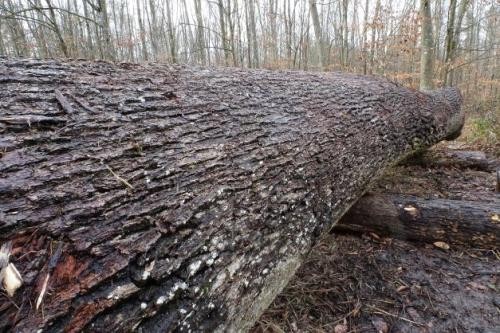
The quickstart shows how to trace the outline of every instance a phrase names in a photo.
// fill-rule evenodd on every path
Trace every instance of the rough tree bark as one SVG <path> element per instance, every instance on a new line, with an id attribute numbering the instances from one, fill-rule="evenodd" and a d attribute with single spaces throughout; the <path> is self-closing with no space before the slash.
<path id="1" fill-rule="evenodd" d="M 104 62 L 15 60 L 0 59 L 0 242 L 13 241 L 12 259 L 25 281 L 11 300 L 0 294 L 0 327 L 24 331 L 127 331 L 134 329 L 145 332 L 184 331 L 246 331 L 289 280 L 319 236 L 330 229 L 384 169 L 417 148 L 431 145 L 459 131 L 463 120 L 460 94 L 453 88 L 428 94 L 410 90 L 383 79 L 342 74 L 232 69 L 211 69 L 128 64 L 112 65 Z M 46 280 L 48 284 L 38 310 L 34 307 Z"/>

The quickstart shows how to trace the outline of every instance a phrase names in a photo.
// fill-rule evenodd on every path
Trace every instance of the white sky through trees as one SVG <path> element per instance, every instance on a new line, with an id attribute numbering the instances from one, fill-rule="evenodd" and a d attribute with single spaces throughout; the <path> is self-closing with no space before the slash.
<path id="1" fill-rule="evenodd" d="M 331 0 L 313 1 L 317 8 L 322 41 L 318 40 L 311 14 L 311 2 L 307 0 L 0 0 L 0 54 L 12 56 L 67 57 L 139 62 L 152 61 L 197 64 L 313 70 L 338 70 L 385 75 L 415 86 L 419 73 L 421 20 L 419 10 L 421 0 Z M 433 30 L 433 55 L 436 68 L 435 78 L 440 81 L 444 76 L 443 72 L 456 69 L 461 72 L 452 79 L 459 83 L 478 77 L 490 81 L 498 78 L 500 4 L 495 0 L 457 0 L 456 16 L 463 12 L 459 27 L 453 26 L 455 46 L 454 56 L 445 65 L 447 29 L 450 0 L 431 0 L 431 11 Z M 322 65 L 321 52 L 326 54 Z M 198 16 L 196 10 L 198 2 L 200 11 Z"/>

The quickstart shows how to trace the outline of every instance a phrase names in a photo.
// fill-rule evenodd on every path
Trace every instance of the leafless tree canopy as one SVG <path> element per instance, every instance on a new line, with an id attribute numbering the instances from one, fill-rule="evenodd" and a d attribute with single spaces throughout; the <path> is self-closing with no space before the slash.
<path id="1" fill-rule="evenodd" d="M 9 56 L 52 57 L 66 57 L 135 62 L 151 61 L 177 63 L 314 70 L 338 70 L 383 75 L 411 86 L 425 88 L 446 85 L 459 85 L 466 94 L 497 96 L 499 45 L 498 38 L 500 7 L 495 0 L 335 0 L 329 1 L 305 0 L 91 0 L 0 0 L 0 54 Z"/>

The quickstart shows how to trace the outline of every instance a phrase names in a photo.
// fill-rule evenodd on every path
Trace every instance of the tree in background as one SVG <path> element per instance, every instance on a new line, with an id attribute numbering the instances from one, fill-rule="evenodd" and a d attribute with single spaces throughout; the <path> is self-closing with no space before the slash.
<path id="1" fill-rule="evenodd" d="M 310 70 L 339 70 L 359 73 L 381 75 L 415 88 L 430 89 L 434 86 L 457 85 L 469 96 L 491 100 L 497 98 L 499 70 L 498 61 L 498 26 L 500 11 L 496 0 L 409 0 L 402 1 L 382 0 L 171 0 L 0 0 L 0 54 L 19 57 L 71 57 L 135 62 L 150 61 L 207 65 L 218 65 Z"/>
<path id="2" fill-rule="evenodd" d="M 420 8 L 421 20 L 422 24 L 421 33 L 421 60 L 420 71 L 420 90 L 431 90 L 433 87 L 433 47 L 434 43 L 432 29 L 432 20 L 431 15 L 430 0 L 421 0 Z"/>

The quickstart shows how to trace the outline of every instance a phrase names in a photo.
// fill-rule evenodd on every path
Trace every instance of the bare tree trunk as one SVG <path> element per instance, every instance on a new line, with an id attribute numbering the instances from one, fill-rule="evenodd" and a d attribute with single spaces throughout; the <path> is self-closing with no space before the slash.
<path id="1" fill-rule="evenodd" d="M 7 23 L 7 27 L 10 33 L 12 41 L 12 47 L 14 51 L 15 56 L 30 56 L 29 51 L 27 45 L 27 41 L 23 26 L 22 25 L 22 21 L 15 19 L 15 15 L 13 17 L 5 20 Z M 16 12 L 16 8 L 11 0 L 7 0 L 7 4 L 6 6 L 9 12 Z"/>
<path id="2" fill-rule="evenodd" d="M 385 168 L 417 148 L 429 146 L 459 130 L 463 120 L 458 91 L 451 89 L 429 93 L 413 91 L 383 79 L 342 74 L 246 70 L 225 68 L 197 70 L 187 67 L 97 63 L 0 59 L 0 100 L 9 99 L 0 118 L 2 152 L 0 168 L 0 244 L 12 240 L 14 261 L 25 282 L 10 301 L 0 294 L 0 329 L 18 331 L 137 331 L 152 332 L 183 331 L 246 331 L 288 281 L 320 235 L 327 232 Z M 35 308 L 45 280 L 47 291 Z"/>
<path id="3" fill-rule="evenodd" d="M 348 64 L 348 56 L 349 58 L 348 49 L 348 23 L 347 19 L 348 5 L 348 0 L 342 0 L 342 29 L 343 33 L 342 38 L 342 65 L 345 69 L 346 68 Z"/>
<path id="4" fill-rule="evenodd" d="M 234 67 L 238 66 L 238 58 L 235 40 L 235 33 L 234 20 L 232 12 L 231 0 L 227 0 L 227 19 L 230 32 L 230 40 L 231 48 L 232 62 Z M 237 6 L 237 4 L 234 5 Z"/>
<path id="5" fill-rule="evenodd" d="M 248 6 L 249 23 L 250 35 L 251 40 L 249 41 L 249 45 L 251 49 L 252 53 L 252 66 L 250 67 L 258 68 L 260 63 L 259 58 L 256 24 L 255 11 L 255 0 L 247 0 Z"/>
<path id="6" fill-rule="evenodd" d="M 91 0 L 84 0 L 84 10 L 85 16 L 90 18 L 93 20 L 93 24 L 94 28 L 92 32 L 89 28 L 87 33 L 91 36 L 89 37 L 94 40 L 94 45 L 96 45 L 92 58 L 101 58 L 101 59 L 105 57 L 105 52 L 103 42 L 102 34 L 100 30 L 100 27 L 98 23 L 98 18 L 96 17 L 96 13 L 99 9 L 97 5 Z M 92 9 L 91 13 L 87 12 L 87 5 Z M 95 51 L 99 51 L 97 55 Z"/>
<path id="7" fill-rule="evenodd" d="M 421 0 L 420 8 L 421 22 L 421 43 L 420 78 L 420 90 L 431 90 L 433 87 L 433 48 L 434 38 L 433 40 L 430 0 Z"/>
<path id="8" fill-rule="evenodd" d="M 450 0 L 448 12 L 448 19 L 446 33 L 446 37 L 445 60 L 445 69 L 443 81 L 445 86 L 451 86 L 449 71 L 451 66 L 451 62 L 453 58 L 454 46 L 454 33 L 455 17 L 457 0 Z"/>
<path id="9" fill-rule="evenodd" d="M 271 51 L 271 60 L 274 66 L 277 64 L 279 56 L 279 48 L 277 20 L 278 14 L 278 0 L 270 0 L 269 22 L 271 31 L 270 37 Z"/>
<path id="10" fill-rule="evenodd" d="M 434 20 L 433 24 L 434 24 L 433 30 L 434 36 L 434 53 L 435 59 L 442 59 L 442 56 L 440 51 L 442 47 L 441 38 L 441 30 L 443 17 L 442 2 L 444 0 L 437 0 L 435 1 L 434 2 L 434 13 L 430 15 L 432 16 Z"/>
<path id="11" fill-rule="evenodd" d="M 186 55 L 185 58 L 191 56 L 189 55 L 194 55 L 198 60 L 199 56 L 196 50 L 196 37 L 194 37 L 191 27 L 191 23 L 189 15 L 188 10 L 187 0 L 182 0 L 183 8 L 183 13 L 182 22 L 184 22 L 182 31 L 183 35 L 183 39 L 178 39 L 183 42 L 184 46 L 184 51 L 179 54 L 179 61 L 186 61 L 186 59 L 182 59 L 182 54 L 184 53 Z"/>
<path id="12" fill-rule="evenodd" d="M 347 62 L 348 70 L 353 70 L 357 72 L 357 62 L 356 60 L 360 58 L 357 54 L 358 47 L 356 45 L 356 35 L 357 33 L 360 40 L 359 31 L 360 24 L 358 14 L 359 3 L 358 0 L 353 0 L 352 4 L 353 10 L 353 18 L 350 27 L 350 32 L 349 36 L 350 44 L 348 43 L 347 47 L 349 56 L 348 57 L 348 64 Z"/>
<path id="13" fill-rule="evenodd" d="M 101 27 L 104 49 L 105 55 L 105 59 L 111 60 L 115 60 L 115 57 L 113 45 L 111 37 L 111 32 L 108 13 L 107 4 L 107 0 L 99 0 L 98 10 L 99 14 L 99 22 Z"/>
<path id="14" fill-rule="evenodd" d="M 367 74 L 368 73 L 367 69 L 368 65 L 368 38 L 367 34 L 368 26 L 368 20 L 369 4 L 369 0 L 365 0 L 364 16 L 363 37 L 363 46 L 362 44 L 363 52 L 363 74 Z"/>
<path id="15" fill-rule="evenodd" d="M 238 4 L 240 2 L 236 1 L 234 3 L 235 15 L 235 19 L 237 23 L 237 36 L 238 36 L 237 40 L 239 60 L 239 64 L 242 66 L 244 65 L 245 57 L 245 49 L 243 43 L 242 20 L 243 22 L 241 11 L 241 9 Z M 245 8 L 245 14 L 246 12 L 246 6 L 244 6 Z M 247 19 L 243 21 L 247 22 Z"/>
<path id="16" fill-rule="evenodd" d="M 223 49 L 224 55 L 224 63 L 227 67 L 229 64 L 229 56 L 230 58 L 227 40 L 226 26 L 225 21 L 225 10 L 223 2 L 223 0 L 218 0 L 219 18 L 219 22 L 221 34 L 221 44 Z"/>
<path id="17" fill-rule="evenodd" d="M 146 33 L 144 25 L 144 23 L 141 10 L 142 6 L 140 4 L 140 0 L 137 0 L 136 4 L 137 10 L 137 15 L 139 27 L 139 29 L 141 44 L 140 48 L 142 52 L 142 60 L 144 61 L 148 61 L 149 59 L 146 38 Z"/>
<path id="18" fill-rule="evenodd" d="M 251 68 L 253 67 L 252 54 L 251 50 L 252 48 L 251 42 L 252 40 L 252 36 L 250 24 L 249 9 L 249 2 L 245 2 L 244 7 L 245 5 L 245 20 L 246 42 L 247 67 Z"/>
<path id="19" fill-rule="evenodd" d="M 72 15 L 68 13 L 60 14 L 62 18 L 62 30 L 66 36 L 66 40 L 68 45 L 69 53 L 76 57 L 80 56 L 78 53 L 79 49 L 75 46 L 76 38 L 75 28 L 79 27 L 76 23 L 77 18 Z M 70 0 L 66 0 L 66 7 L 70 13 L 73 11 Z"/>
<path id="20" fill-rule="evenodd" d="M 370 61 L 370 74 L 372 74 L 374 70 L 375 64 L 375 52 L 377 47 L 376 42 L 376 33 L 378 29 L 377 25 L 380 24 L 380 10 L 381 5 L 380 0 L 377 0 L 376 2 L 374 18 L 372 22 L 371 40 Z"/>
<path id="21" fill-rule="evenodd" d="M 202 65 L 206 63 L 207 59 L 206 58 L 206 50 L 204 34 L 204 25 L 203 21 L 201 4 L 201 0 L 194 0 L 194 4 L 197 24 L 196 35 L 197 40 L 196 51 L 199 56 L 199 60 Z"/>
<path id="22" fill-rule="evenodd" d="M 285 50 L 286 58 L 288 62 L 288 67 L 294 68 L 291 66 L 292 52 L 292 37 L 291 20 L 289 12 L 290 12 L 290 0 L 283 0 L 283 15 L 284 19 L 285 41 Z"/>
<path id="23" fill-rule="evenodd" d="M 318 12 L 316 2 L 316 0 L 309 0 L 309 7 L 311 15 L 313 22 L 313 26 L 316 40 L 318 44 L 319 58 L 320 65 L 323 70 L 326 68 L 326 64 L 325 47 L 323 38 L 323 34 L 321 26 Z"/>
<path id="24" fill-rule="evenodd" d="M 127 17 L 127 26 L 129 42 L 128 45 L 128 53 L 127 51 L 129 61 L 133 61 L 137 58 L 139 58 L 140 57 L 136 57 L 136 51 L 135 53 L 134 43 L 131 42 L 134 31 L 131 17 Z M 126 9 L 127 14 L 129 11 L 129 4 L 128 2 L 124 3 Z"/>
<path id="25" fill-rule="evenodd" d="M 40 48 L 41 52 L 40 51 L 42 57 L 49 57 L 51 56 L 51 52 L 50 52 L 48 47 L 46 38 L 47 34 L 47 30 L 45 26 L 44 27 L 45 20 L 44 16 L 41 12 L 37 10 L 34 16 L 38 22 L 37 21 L 36 27 L 37 25 L 37 30 L 35 34 L 36 35 L 37 43 L 38 47 Z M 37 0 L 33 3 L 37 6 L 38 6 L 42 7 L 41 0 Z"/>
<path id="26" fill-rule="evenodd" d="M 58 41 L 61 51 L 65 57 L 69 57 L 69 54 L 67 46 L 62 34 L 61 30 L 57 21 L 55 13 L 51 0 L 45 0 L 48 8 L 50 17 L 51 25 Z"/>
<path id="27" fill-rule="evenodd" d="M 450 37 L 450 45 L 448 45 L 448 35 L 447 38 L 447 51 L 446 72 L 445 85 L 450 86 L 453 84 L 454 68 L 453 60 L 454 61 L 456 57 L 456 54 L 460 40 L 460 36 L 462 27 L 462 21 L 468 6 L 471 0 L 462 0 L 459 10 L 458 15 L 455 20 L 455 8 L 452 14 L 454 19 L 450 22 L 455 26 L 449 24 L 447 29 L 452 29 L 452 33 Z M 456 9 L 456 0 L 451 0 L 453 1 L 453 5 Z M 456 23 L 452 22 L 456 21 Z"/>
<path id="28" fill-rule="evenodd" d="M 170 4 L 167 4 L 167 10 L 166 8 L 167 18 L 167 24 L 168 32 L 169 44 L 170 56 L 172 63 L 177 63 L 177 49 L 176 44 L 177 46 L 176 31 L 174 25 L 172 21 L 172 7 L 170 7 Z"/>
<path id="29" fill-rule="evenodd" d="M 301 21 L 302 29 L 303 33 L 300 34 L 304 36 L 304 37 L 302 41 L 302 48 L 301 52 L 302 58 L 302 69 L 306 71 L 309 70 L 309 60 L 311 40 L 310 29 L 309 19 L 309 15 L 304 15 L 303 14 L 302 23 Z M 307 19 L 303 17 L 305 16 L 308 18 Z"/>
<path id="30" fill-rule="evenodd" d="M 151 44 L 153 52 L 154 58 L 154 59 L 158 59 L 160 54 L 159 49 L 158 42 L 160 39 L 158 26 L 157 17 L 156 13 L 158 5 L 157 4 L 156 5 L 154 0 L 149 0 L 149 10 L 151 17 L 150 32 Z"/>
<path id="31" fill-rule="evenodd" d="M 92 29 L 90 26 L 90 21 L 88 20 L 84 20 L 85 24 L 85 32 L 86 40 L 85 57 L 88 59 L 93 59 L 95 58 L 94 53 L 94 44 L 92 40 Z M 90 18 L 89 10 L 88 6 L 87 1 L 82 1 L 83 11 L 83 15 L 88 18 Z"/>

